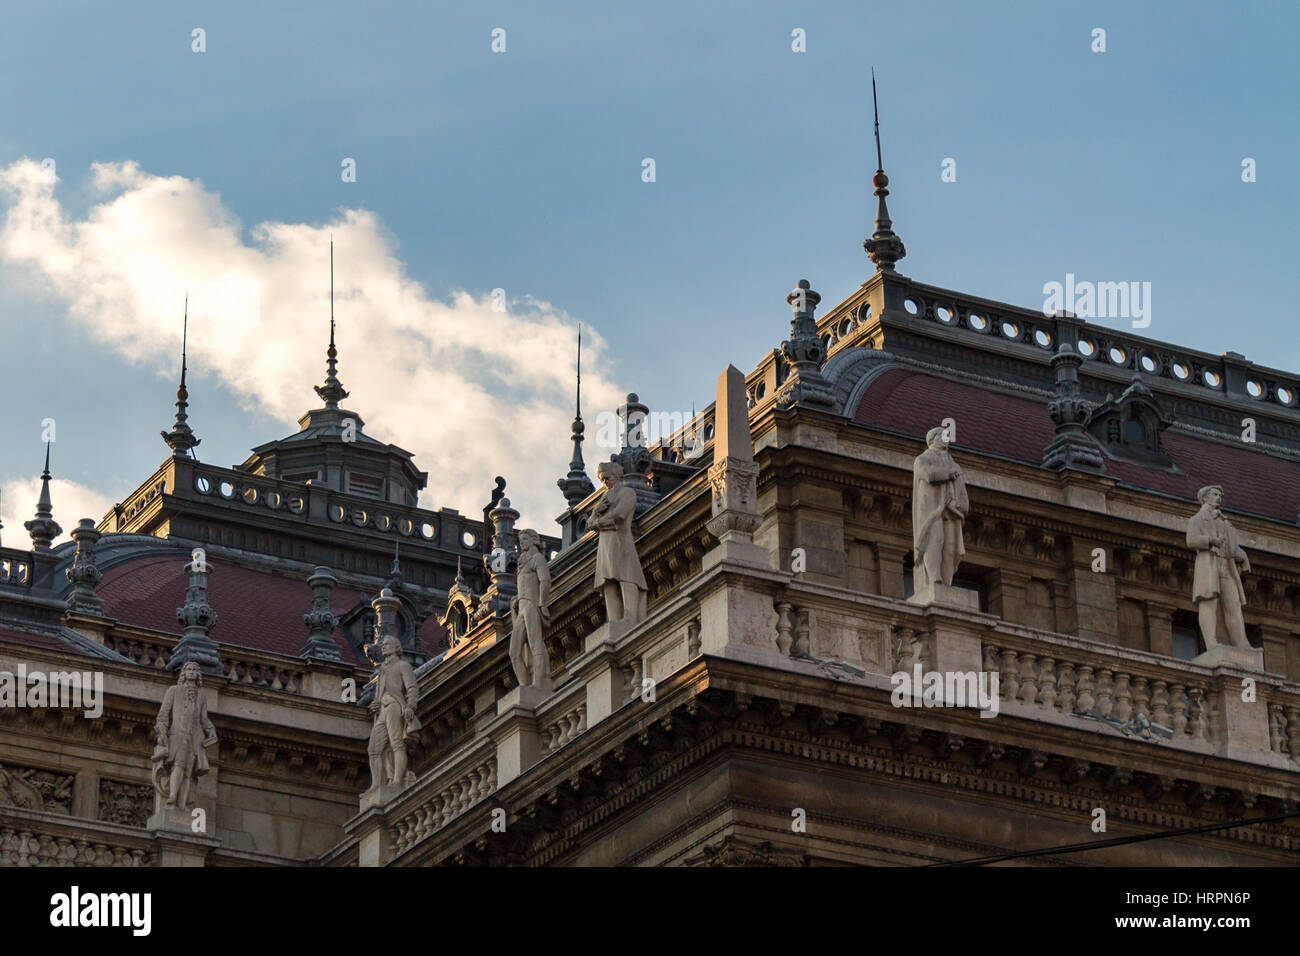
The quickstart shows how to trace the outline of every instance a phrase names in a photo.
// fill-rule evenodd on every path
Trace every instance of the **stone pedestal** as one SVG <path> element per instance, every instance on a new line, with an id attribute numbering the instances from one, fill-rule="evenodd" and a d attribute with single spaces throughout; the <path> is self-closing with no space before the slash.
<path id="1" fill-rule="evenodd" d="M 360 811 L 364 812 L 373 807 L 385 807 L 407 789 L 410 783 L 401 784 L 382 784 L 363 793 L 360 799 Z"/>
<path id="2" fill-rule="evenodd" d="M 220 846 L 220 841 L 204 833 L 195 833 L 196 819 L 192 810 L 160 807 L 151 815 L 145 826 L 154 834 L 154 865 L 165 867 L 203 867 L 211 851 Z M 213 822 L 209 814 L 204 822 L 209 832 L 213 830 Z"/>
<path id="3" fill-rule="evenodd" d="M 73 611 L 69 611 L 64 614 L 63 619 L 64 624 L 98 644 L 104 645 L 107 633 L 118 623 L 116 619 Z"/>
<path id="4" fill-rule="evenodd" d="M 1259 673 L 1264 673 L 1263 650 L 1255 648 L 1242 648 L 1225 644 L 1217 644 L 1193 659 L 1193 663 L 1210 667 L 1231 666 Z"/>
<path id="5" fill-rule="evenodd" d="M 972 591 L 957 588 L 946 585 L 941 582 L 935 582 L 929 592 L 916 592 L 908 599 L 908 603 L 925 606 L 934 605 L 942 605 L 976 612 L 980 611 L 978 594 Z"/>
<path id="6" fill-rule="evenodd" d="M 540 737 L 535 713 L 536 709 L 549 695 L 531 687 L 516 687 L 497 701 L 498 721 L 491 732 L 497 746 L 497 785 L 498 789 L 530 768 L 541 756 Z"/>
<path id="7" fill-rule="evenodd" d="M 499 716 L 503 715 L 516 708 L 532 713 L 547 698 L 551 695 L 552 691 L 530 686 L 517 686 L 507 693 L 497 701 L 497 712 Z"/>
<path id="8" fill-rule="evenodd" d="M 195 834 L 194 826 L 196 818 L 192 810 L 185 810 L 176 808 L 158 807 L 146 822 L 146 828 L 152 831 L 167 831 L 179 833 Z"/>
<path id="9" fill-rule="evenodd" d="M 303 682 L 302 695 L 314 699 L 341 702 L 343 698 L 343 678 L 352 675 L 352 670 L 340 665 L 311 658 L 307 663 Z M 357 687 L 357 692 L 359 695 L 361 688 Z"/>
<path id="10" fill-rule="evenodd" d="M 608 717 L 625 705 L 631 699 L 623 671 L 616 667 L 612 656 L 606 660 L 601 662 L 587 680 L 586 687 L 586 724 L 588 728 Z"/>
<path id="11" fill-rule="evenodd" d="M 358 852 L 358 867 L 376 867 L 388 865 L 393 856 L 393 844 L 392 829 L 388 826 L 386 816 L 380 808 L 374 807 L 368 810 L 363 809 L 362 813 L 347 824 L 345 828 L 356 835 Z"/>
<path id="12" fill-rule="evenodd" d="M 1259 697 L 1249 702 L 1242 700 L 1243 690 L 1241 678 L 1223 674 L 1217 681 L 1219 688 L 1219 716 L 1222 735 L 1218 750 L 1221 756 L 1250 761 L 1259 761 L 1259 754 L 1270 754 L 1271 746 L 1267 704 Z"/>
<path id="13" fill-rule="evenodd" d="M 584 644 L 585 651 L 591 652 L 605 645 L 616 646 L 634 627 L 628 623 L 628 619 L 624 618 L 616 621 L 606 621 L 585 637 Z"/>
<path id="14" fill-rule="evenodd" d="M 771 570 L 771 557 L 768 550 L 754 543 L 752 537 L 752 533 L 730 529 L 724 524 L 734 516 L 722 514 L 708 523 L 709 531 L 719 537 L 719 544 L 709 550 L 702 558 L 702 570 L 708 570 L 722 562 Z"/>

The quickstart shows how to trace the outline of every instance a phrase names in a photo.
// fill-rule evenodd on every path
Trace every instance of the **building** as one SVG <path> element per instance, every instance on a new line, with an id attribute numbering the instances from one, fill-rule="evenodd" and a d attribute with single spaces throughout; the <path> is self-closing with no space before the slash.
<path id="1" fill-rule="evenodd" d="M 28 527 L 32 548 L 0 547 L 0 671 L 103 674 L 102 716 L 67 708 L 0 706 L 0 865 L 915 865 L 1008 857 L 1031 864 L 1294 864 L 1300 857 L 1300 376 L 1259 366 L 1234 353 L 1211 355 L 1077 319 L 987 300 L 911 280 L 895 269 L 905 252 L 886 211 L 887 177 L 878 169 L 876 231 L 863 245 L 877 270 L 861 288 L 820 316 L 810 283 L 795 286 L 789 337 L 746 374 L 723 370 L 714 403 L 670 439 L 648 448 L 635 441 L 647 405 L 632 394 L 620 412 L 628 432 L 617 458 L 635 498 L 635 541 L 649 596 L 643 623 L 610 622 L 595 586 L 598 490 L 586 473 L 578 412 L 557 537 L 541 539 L 552 582 L 545 636 L 554 690 L 520 688 L 509 655 L 520 532 L 500 478 L 480 516 L 418 509 L 415 496 L 429 481 L 403 449 L 370 436 L 343 401 L 332 334 L 325 383 L 296 435 L 259 445 L 242 465 L 223 469 L 196 458 L 183 371 L 167 460 L 120 505 L 61 545 L 47 486 Z M 183 663 L 197 662 L 219 742 L 194 797 L 205 823 L 196 829 L 158 823 L 151 759 L 159 704 Z M 913 600 L 913 464 L 932 428 L 943 427 L 969 490 L 964 556 L 942 601 Z M 1193 598 L 1196 557 L 1186 537 L 1199 489 L 1216 483 L 1249 559 L 1244 617 L 1252 652 L 1206 648 Z M 410 783 L 372 789 L 366 744 L 382 636 L 396 635 L 419 689 Z M 896 675 L 998 675 L 995 711 L 899 698 Z M 1083 844 L 1095 848 L 1047 857 L 1034 852 Z"/>

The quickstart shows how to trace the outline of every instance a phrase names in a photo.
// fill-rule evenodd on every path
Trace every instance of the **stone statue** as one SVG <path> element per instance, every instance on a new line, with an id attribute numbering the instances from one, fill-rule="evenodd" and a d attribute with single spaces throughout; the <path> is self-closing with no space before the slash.
<path id="1" fill-rule="evenodd" d="M 623 621 L 629 626 L 635 626 L 645 619 L 647 588 L 631 529 L 637 499 L 635 491 L 623 484 L 623 468 L 617 462 L 602 462 L 598 467 L 598 477 L 607 490 L 592 509 L 590 523 L 598 532 L 598 544 L 594 583 L 596 589 L 603 591 L 608 621 Z"/>
<path id="2" fill-rule="evenodd" d="M 404 659 L 402 646 L 397 637 L 389 634 L 382 639 L 383 659 L 377 670 L 375 695 L 369 707 L 374 719 L 368 750 L 373 790 L 383 785 L 404 785 L 414 782 L 414 775 L 408 772 L 407 741 L 414 738 L 421 725 L 416 715 L 418 688 L 412 665 Z"/>
<path id="3" fill-rule="evenodd" d="M 949 452 L 944 427 L 930 429 L 926 436 L 927 450 L 913 461 L 914 595 L 927 602 L 933 600 L 938 584 L 949 588 L 964 552 L 963 523 L 970 506 L 962 471 Z"/>
<path id="4" fill-rule="evenodd" d="M 1250 572 L 1250 564 L 1246 554 L 1239 544 L 1237 532 L 1220 511 L 1224 491 L 1218 484 L 1201 488 L 1196 495 L 1201 504 L 1201 510 L 1189 519 L 1186 537 L 1188 546 L 1196 551 L 1193 585 L 1193 598 L 1198 608 L 1200 628 L 1207 651 L 1220 643 L 1219 639 L 1225 629 L 1232 645 L 1241 648 L 1251 648 L 1246 635 L 1242 609 L 1245 605 L 1245 596 L 1240 574 Z"/>
<path id="5" fill-rule="evenodd" d="M 550 661 L 544 639 L 544 627 L 549 624 L 549 593 L 551 580 L 546 558 L 542 550 L 539 536 L 535 530 L 523 529 L 519 532 L 520 553 L 516 571 L 517 595 L 511 600 L 512 628 L 510 655 L 515 675 L 520 686 L 532 686 L 544 691 L 551 690 Z"/>
<path id="6" fill-rule="evenodd" d="M 218 743 L 215 729 L 208 715 L 206 697 L 202 691 L 202 673 L 198 663 L 191 661 L 182 666 L 176 684 L 166 691 L 155 724 L 155 748 L 152 756 L 153 782 L 161 806 L 166 809 L 188 810 L 191 787 L 196 778 L 207 773 L 210 768 L 205 749 Z"/>

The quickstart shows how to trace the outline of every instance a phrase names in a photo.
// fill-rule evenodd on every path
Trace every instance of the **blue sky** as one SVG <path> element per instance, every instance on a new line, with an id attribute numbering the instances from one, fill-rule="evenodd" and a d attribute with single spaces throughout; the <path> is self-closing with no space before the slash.
<path id="1" fill-rule="evenodd" d="M 483 322 L 481 309 L 455 307 L 457 295 L 480 301 L 496 287 L 535 311 L 526 328 L 566 337 L 576 321 L 592 328 L 594 393 L 635 390 L 656 409 L 707 405 L 717 373 L 730 361 L 747 370 L 789 330 L 785 293 L 804 276 L 832 305 L 872 273 L 860 246 L 873 217 L 870 67 L 878 72 L 891 213 L 909 252 L 899 270 L 919 280 L 1022 305 L 1041 305 L 1043 283 L 1065 277 L 1152 282 L 1152 337 L 1214 352 L 1235 350 L 1265 365 L 1300 370 L 1289 277 L 1295 272 L 1299 85 L 1291 48 L 1300 22 L 1295 3 L 1057 3 L 353 4 L 323 3 L 70 3 L 9 5 L 0 37 L 0 171 L 26 158 L 57 160 L 57 208 L 74 224 L 97 209 L 91 163 L 136 164 L 145 174 L 200 184 L 245 245 L 257 250 L 262 222 L 329 231 L 351 210 L 369 214 L 367 235 L 389 242 L 390 279 L 415 282 L 445 321 Z M 41 418 L 57 418 L 56 472 L 112 502 L 144 480 L 168 452 L 157 436 L 172 416 L 171 339 L 146 346 L 151 326 L 100 324 L 90 303 L 12 248 L 0 256 L 0 365 L 10 412 L 0 418 L 6 544 L 25 538 L 9 514 L 30 515 L 33 502 L 10 502 L 39 470 Z M 450 462 L 466 434 L 437 424 L 456 411 L 487 430 L 516 428 L 500 404 L 424 410 L 428 433 L 394 434 L 402 392 L 381 392 L 378 373 L 347 374 L 365 331 L 341 314 L 342 377 L 372 431 L 416 451 L 432 475 L 422 505 L 475 508 L 500 472 L 544 531 L 563 504 L 553 484 L 568 458 L 562 382 L 509 371 L 519 356 L 492 356 L 511 328 L 490 324 L 460 330 L 497 366 L 493 387 L 537 402 L 525 419 L 546 462 L 476 461 L 452 474 Z M 292 431 L 321 375 L 284 367 L 289 383 L 249 382 L 222 364 L 218 329 L 195 348 L 193 425 L 204 439 L 199 458 L 229 466 L 253 445 Z M 321 341 L 302 341 L 315 370 L 327 320 L 318 301 L 283 299 L 259 321 L 319 323 Z M 430 363 L 475 378 L 470 364 L 437 352 L 442 330 L 429 345 Z M 361 262 L 354 245 L 339 249 L 339 274 Z M 1241 182 L 1242 158 L 1257 160 L 1258 182 Z M 110 260 L 119 239 L 79 251 Z M 342 158 L 357 160 L 357 182 L 340 181 Z M 191 52 L 192 28 L 205 29 L 207 53 Z M 491 30 L 506 29 L 506 53 L 491 52 Z M 806 30 L 807 53 L 791 52 L 792 29 Z M 940 181 L 944 158 L 956 159 L 957 182 Z M 656 182 L 641 182 L 642 158 L 656 160 Z M 1096 27 L 1106 30 L 1106 53 L 1090 51 Z"/>

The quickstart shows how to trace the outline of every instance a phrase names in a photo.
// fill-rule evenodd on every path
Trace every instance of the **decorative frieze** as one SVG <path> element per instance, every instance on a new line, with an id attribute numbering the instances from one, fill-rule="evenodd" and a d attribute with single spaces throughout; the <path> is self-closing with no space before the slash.
<path id="1" fill-rule="evenodd" d="M 10 765 L 0 765 L 0 807 L 10 807 L 70 815 L 73 795 L 74 774 Z"/>
<path id="2" fill-rule="evenodd" d="M 154 791 L 153 786 L 128 783 L 100 777 L 99 783 L 96 819 L 112 823 L 144 828 L 153 809 Z"/>

